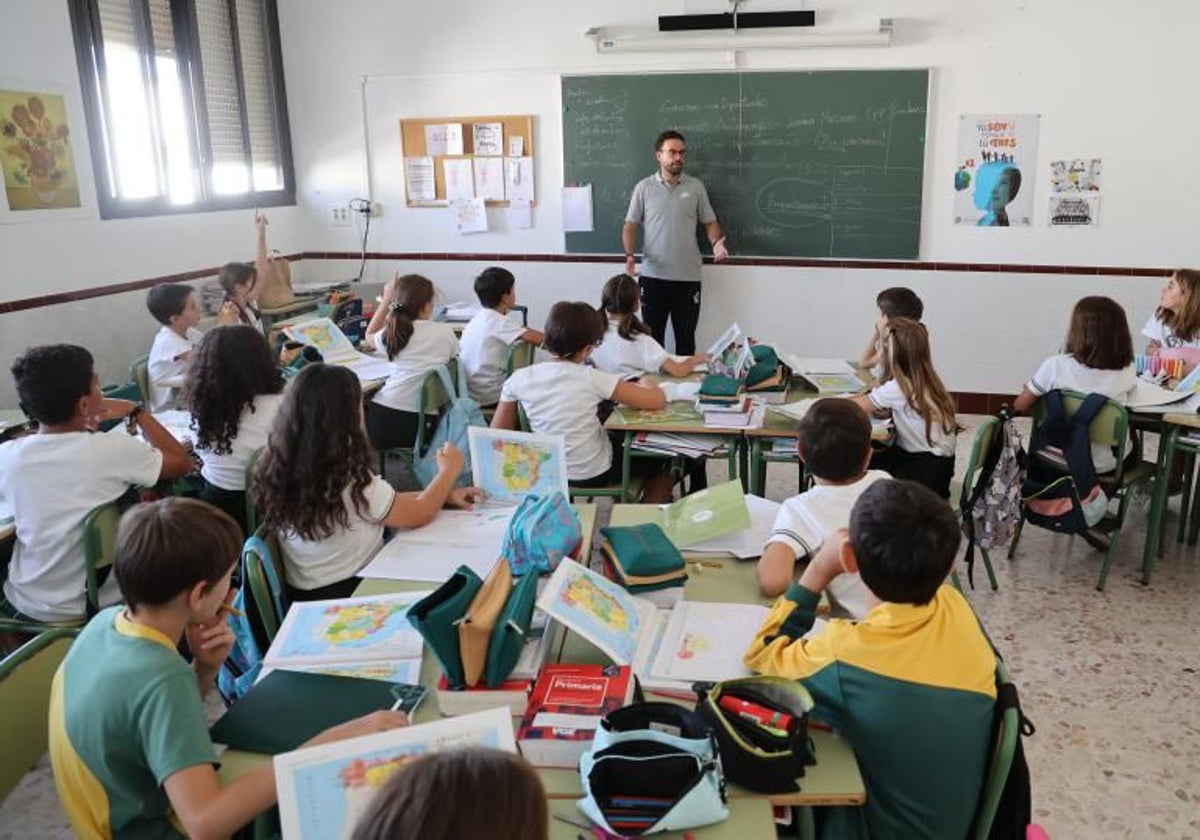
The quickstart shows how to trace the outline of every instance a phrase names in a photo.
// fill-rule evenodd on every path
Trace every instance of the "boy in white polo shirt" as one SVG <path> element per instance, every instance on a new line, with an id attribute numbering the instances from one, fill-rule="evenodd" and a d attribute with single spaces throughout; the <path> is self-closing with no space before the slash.
<path id="1" fill-rule="evenodd" d="M 506 357 L 509 347 L 520 340 L 540 347 L 544 338 L 542 332 L 522 326 L 508 314 L 517 301 L 514 275 L 505 268 L 493 266 L 483 270 L 474 281 L 474 290 L 483 308 L 468 322 L 460 338 L 460 359 L 467 378 L 469 396 L 481 405 L 493 405 L 498 401 L 505 376 Z"/>
<path id="2" fill-rule="evenodd" d="M 189 473 L 193 467 L 187 450 L 140 405 L 126 400 L 106 399 L 101 395 L 90 352 L 73 344 L 31 348 L 13 363 L 12 372 L 23 411 L 39 424 L 38 432 L 0 445 L 0 494 L 11 502 L 15 515 L 16 543 L 0 603 L 0 615 L 41 622 L 75 622 L 85 617 L 85 585 L 83 523 L 91 509 L 119 499 L 131 486 L 148 486 Z M 118 429 L 112 433 L 94 433 L 99 421 L 126 418 L 129 431 L 144 435 L 149 444 Z M 111 579 L 99 591 L 101 606 L 117 602 L 118 594 Z"/>
<path id="3" fill-rule="evenodd" d="M 201 314 L 196 294 L 189 285 L 167 283 L 152 287 L 147 296 L 147 307 L 153 316 L 163 325 L 156 335 L 148 359 L 150 410 L 156 412 L 178 407 L 181 391 L 190 362 L 193 346 L 203 336 L 197 328 Z"/>
<path id="4" fill-rule="evenodd" d="M 848 526 L 852 508 L 863 491 L 877 480 L 890 478 L 886 472 L 867 469 L 871 455 L 871 423 L 865 412 L 849 399 L 827 398 L 816 402 L 801 421 L 799 432 L 799 451 L 801 459 L 813 475 L 815 484 L 810 490 L 785 500 L 776 518 L 771 536 L 757 567 L 758 581 L 763 594 L 772 597 L 782 594 L 793 581 L 796 560 L 812 559 L 828 536 Z M 827 590 L 836 612 L 858 619 L 864 617 L 869 610 L 868 593 L 858 574 L 845 574 L 832 581 Z"/>

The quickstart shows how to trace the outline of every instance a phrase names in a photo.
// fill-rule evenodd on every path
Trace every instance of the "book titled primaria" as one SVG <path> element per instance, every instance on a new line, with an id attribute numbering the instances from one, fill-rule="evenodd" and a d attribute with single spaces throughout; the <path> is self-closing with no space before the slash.
<path id="1" fill-rule="evenodd" d="M 628 703 L 632 694 L 633 684 L 629 666 L 574 665 L 546 665 L 535 686 L 518 732 L 519 749 L 527 761 L 538 767 L 576 768 L 580 757 L 589 747 L 602 717 Z"/>

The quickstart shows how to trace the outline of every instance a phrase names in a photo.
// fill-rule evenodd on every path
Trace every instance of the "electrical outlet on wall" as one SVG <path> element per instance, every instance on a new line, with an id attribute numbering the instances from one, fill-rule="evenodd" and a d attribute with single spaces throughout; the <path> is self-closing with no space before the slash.
<path id="1" fill-rule="evenodd" d="M 347 205 L 330 205 L 330 221 L 333 226 L 350 226 L 350 211 Z"/>

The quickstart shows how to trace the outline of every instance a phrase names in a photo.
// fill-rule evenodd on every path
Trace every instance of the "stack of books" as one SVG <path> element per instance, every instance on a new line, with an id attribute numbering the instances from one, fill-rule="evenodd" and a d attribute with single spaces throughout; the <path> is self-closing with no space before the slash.
<path id="1" fill-rule="evenodd" d="M 680 455 L 692 458 L 703 458 L 727 455 L 728 447 L 726 440 L 709 435 L 693 435 L 652 432 L 640 432 L 635 435 L 633 449 L 671 455 Z"/>
<path id="2" fill-rule="evenodd" d="M 557 646 L 559 638 L 559 625 L 552 620 L 546 620 L 539 630 L 536 619 L 518 661 L 508 678 L 495 688 L 489 689 L 481 683 L 478 687 L 452 691 L 444 674 L 440 676 L 437 685 L 437 699 L 442 716 L 455 716 L 468 714 L 500 706 L 507 707 L 514 717 L 524 713 L 532 684 L 549 658 L 551 650 Z"/>
<path id="3" fill-rule="evenodd" d="M 703 417 L 705 426 L 721 428 L 753 428 L 762 424 L 762 409 L 756 407 L 755 402 L 747 397 L 742 397 L 735 402 L 722 405 L 710 404 L 698 401 L 697 406 Z"/>
<path id="4" fill-rule="evenodd" d="M 537 767 L 576 769 L 582 754 L 590 748 L 602 717 L 631 702 L 634 685 L 629 666 L 560 664 L 546 666 L 536 684 L 518 731 L 517 740 L 519 748 L 526 761 Z"/>

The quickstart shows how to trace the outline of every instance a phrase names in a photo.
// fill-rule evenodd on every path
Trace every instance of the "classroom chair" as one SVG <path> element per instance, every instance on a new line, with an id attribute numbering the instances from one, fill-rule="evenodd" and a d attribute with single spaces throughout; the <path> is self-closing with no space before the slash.
<path id="1" fill-rule="evenodd" d="M 433 368 L 424 375 L 418 401 L 418 414 L 423 415 L 430 411 L 438 411 L 450 402 L 454 395 L 448 394 L 437 368 Z M 425 447 L 426 437 L 433 432 L 427 428 L 431 423 L 427 417 L 426 422 L 418 423 L 417 436 L 413 446 L 409 447 L 397 447 L 380 451 L 380 475 L 386 478 L 386 465 L 389 456 L 396 456 L 406 460 L 411 468 L 416 453 Z M 443 367 L 457 387 L 459 372 L 458 357 L 450 359 Z"/>
<path id="2" fill-rule="evenodd" d="M 84 519 L 84 545 L 86 588 L 86 614 L 89 619 L 99 611 L 100 570 L 111 566 L 115 558 L 117 528 L 121 514 L 116 503 L 112 502 L 92 509 Z"/>
<path id="3" fill-rule="evenodd" d="M 277 634 L 288 608 L 287 596 L 283 583 L 284 577 L 279 546 L 276 535 L 260 527 L 244 543 L 242 554 L 243 585 L 246 591 L 245 603 L 252 628 L 261 632 L 264 652 Z"/>
<path id="4" fill-rule="evenodd" d="M 510 378 L 515 371 L 533 364 L 534 356 L 536 349 L 533 345 L 523 341 L 516 341 L 506 349 L 505 364 L 505 378 Z M 495 406 L 480 407 L 485 419 L 490 423 L 495 413 Z"/>
<path id="5" fill-rule="evenodd" d="M 48 749 L 49 711 L 52 681 L 76 634 L 74 629 L 57 629 L 43 632 L 0 661 L 0 706 L 4 711 L 0 733 L 0 801 L 5 798 Z"/>
<path id="6" fill-rule="evenodd" d="M 979 802 L 969 836 L 970 840 L 988 840 L 1006 782 L 1014 759 L 1021 727 L 1021 715 L 1018 707 L 1005 708 L 998 725 L 989 755 Z M 996 677 L 997 687 L 1013 683 L 1002 661 L 997 659 Z"/>
<path id="7" fill-rule="evenodd" d="M 1138 454 L 1136 462 L 1127 467 L 1125 460 L 1130 451 L 1128 410 L 1121 404 L 1109 399 L 1089 426 L 1091 442 L 1112 447 L 1118 464 L 1113 472 L 1099 476 L 1101 487 L 1110 499 L 1119 499 L 1118 511 L 1115 519 L 1106 519 L 1107 545 L 1091 531 L 1081 534 L 1087 542 L 1105 553 L 1096 589 L 1102 592 L 1117 548 L 1133 490 L 1151 479 L 1155 472 L 1155 465 L 1140 459 L 1141 448 L 1136 444 L 1132 450 Z M 1087 396 L 1076 391 L 1062 390 L 1064 410 L 1068 418 L 1082 405 Z M 1033 440 L 1045 416 L 1044 401 L 1038 400 L 1033 409 Z M 1009 560 L 1014 557 L 1022 532 L 1025 519 L 1024 508 L 1008 551 Z"/>
<path id="8" fill-rule="evenodd" d="M 977 428 L 967 466 L 958 493 L 952 489 L 951 498 L 959 498 L 958 511 L 962 519 L 970 515 L 970 498 L 978 474 L 987 458 L 991 448 L 999 420 L 995 417 L 989 417 Z M 992 591 L 998 591 L 998 584 L 988 550 L 978 546 Z"/>
<path id="9" fill-rule="evenodd" d="M 1197 452 L 1200 453 L 1200 440 L 1192 437 L 1200 428 L 1200 414 L 1167 413 L 1162 417 L 1163 429 L 1160 438 L 1154 490 L 1148 520 L 1141 581 L 1148 586 L 1157 558 L 1163 555 L 1163 538 L 1168 498 L 1170 494 L 1170 480 L 1177 453 L 1183 453 L 1183 480 L 1177 541 L 1183 541 L 1186 532 L 1188 544 L 1195 545 L 1200 528 L 1200 481 L 1193 480 Z"/>
<path id="10" fill-rule="evenodd" d="M 148 405 L 151 400 L 148 369 L 148 355 L 137 358 L 130 365 L 129 372 L 130 380 L 137 385 L 141 403 Z"/>
<path id="11" fill-rule="evenodd" d="M 257 528 L 257 512 L 252 491 L 253 485 L 253 480 L 258 461 L 262 454 L 264 447 L 253 452 L 246 466 L 244 474 L 245 502 L 246 530 L 247 534 L 253 534 Z"/>

